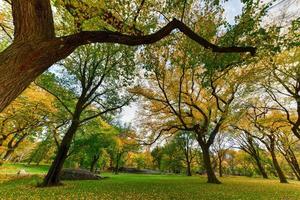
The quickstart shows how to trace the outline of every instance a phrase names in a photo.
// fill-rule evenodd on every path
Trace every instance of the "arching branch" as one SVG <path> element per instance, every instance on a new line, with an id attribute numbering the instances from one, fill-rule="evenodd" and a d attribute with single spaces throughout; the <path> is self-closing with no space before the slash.
<path id="1" fill-rule="evenodd" d="M 64 40 L 66 45 L 71 46 L 78 46 L 91 43 L 115 43 L 127 45 L 132 46 L 154 43 L 168 36 L 173 30 L 178 29 L 184 34 L 188 37 L 196 42 L 200 45 L 207 49 L 211 49 L 213 52 L 224 53 L 234 53 L 234 52 L 238 53 L 249 52 L 254 55 L 257 48 L 248 46 L 242 47 L 233 46 L 229 47 L 220 47 L 208 41 L 202 37 L 198 35 L 188 27 L 182 22 L 174 18 L 172 21 L 155 33 L 143 36 L 133 36 L 120 33 L 116 32 L 104 31 L 84 31 L 71 35 L 60 38 Z"/>

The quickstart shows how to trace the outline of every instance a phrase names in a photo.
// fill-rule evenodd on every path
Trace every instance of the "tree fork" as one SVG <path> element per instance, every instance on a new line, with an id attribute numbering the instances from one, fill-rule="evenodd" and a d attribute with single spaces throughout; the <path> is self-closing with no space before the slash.
<path id="1" fill-rule="evenodd" d="M 150 44 L 158 41 L 169 35 L 174 29 L 178 29 L 184 34 L 205 48 L 210 49 L 214 52 L 224 53 L 237 52 L 249 52 L 254 56 L 256 49 L 255 47 L 239 47 L 235 46 L 229 47 L 220 47 L 211 43 L 195 33 L 183 23 L 175 18 L 165 26 L 153 34 L 142 36 L 134 36 L 108 31 L 87 31 L 59 38 L 55 37 L 52 12 L 50 2 L 50 0 L 13 0 L 12 5 L 14 26 L 14 41 L 7 49 L 0 53 L 0 69 L 1 73 L 0 82 L 0 113 L 33 81 L 42 73 L 59 60 L 63 59 L 73 52 L 78 46 L 93 43 L 115 43 L 127 45 L 137 45 Z"/>

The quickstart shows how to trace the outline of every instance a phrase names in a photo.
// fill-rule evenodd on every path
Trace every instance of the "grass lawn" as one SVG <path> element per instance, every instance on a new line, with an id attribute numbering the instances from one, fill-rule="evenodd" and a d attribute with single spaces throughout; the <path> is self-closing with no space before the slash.
<path id="1" fill-rule="evenodd" d="M 224 200 L 228 199 L 233 200 L 244 200 L 251 199 L 256 200 L 260 199 L 285 200 L 300 200 L 300 183 L 292 181 L 288 184 L 281 184 L 276 180 L 265 180 L 253 178 L 239 177 L 227 177 L 221 179 L 223 184 L 219 185 L 207 184 L 205 177 L 196 176 L 192 177 L 188 177 L 171 175 L 143 175 L 121 174 L 119 175 L 105 174 L 111 178 L 97 181 L 65 181 L 64 186 L 48 188 L 37 188 L 36 183 L 42 180 L 38 176 L 29 178 L 6 181 L 0 184 L 0 199 L 56 199 L 105 199 L 109 200 L 118 199 L 122 200 L 126 199 L 139 200 L 170 199 L 189 200 L 196 199 L 198 200 L 205 199 L 218 200 L 216 199 Z"/>
<path id="2" fill-rule="evenodd" d="M 27 173 L 34 174 L 43 174 L 47 173 L 49 166 L 45 165 L 38 165 L 40 166 L 33 165 L 27 166 L 29 165 L 23 164 L 18 163 L 16 164 L 5 163 L 1 166 L 0 167 L 0 174 L 17 174 L 17 173 L 20 169 L 24 169 Z"/>

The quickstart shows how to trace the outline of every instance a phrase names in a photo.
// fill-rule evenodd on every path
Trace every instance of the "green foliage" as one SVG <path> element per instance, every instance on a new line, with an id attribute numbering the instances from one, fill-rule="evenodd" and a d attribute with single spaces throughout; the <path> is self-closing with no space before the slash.
<path id="1" fill-rule="evenodd" d="M 91 121 L 83 127 L 81 127 L 73 142 L 71 146 L 69 157 L 67 160 L 66 166 L 74 166 L 79 165 L 79 167 L 84 168 L 90 169 L 95 155 L 98 159 L 95 165 L 96 169 L 98 166 L 101 170 L 103 167 L 108 165 L 108 157 L 107 153 L 108 149 L 115 145 L 115 137 L 117 133 L 116 129 L 108 125 L 104 122 L 98 119 Z"/>

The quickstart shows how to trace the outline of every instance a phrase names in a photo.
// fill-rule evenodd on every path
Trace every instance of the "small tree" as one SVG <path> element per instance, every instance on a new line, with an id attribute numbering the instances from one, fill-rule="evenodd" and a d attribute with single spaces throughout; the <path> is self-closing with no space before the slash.
<path id="1" fill-rule="evenodd" d="M 59 174 L 67 157 L 70 146 L 76 132 L 80 126 L 84 126 L 88 121 L 101 116 L 112 114 L 124 106 L 128 104 L 131 98 L 124 89 L 131 81 L 134 74 L 133 53 L 131 49 L 116 45 L 93 45 L 83 47 L 78 50 L 62 63 L 64 68 L 59 70 L 55 73 L 49 73 L 41 77 L 37 83 L 45 90 L 54 96 L 64 109 L 67 114 L 66 118 L 70 119 L 70 123 L 66 132 L 59 146 L 57 154 L 46 176 L 42 185 L 47 186 L 59 184 Z"/>

